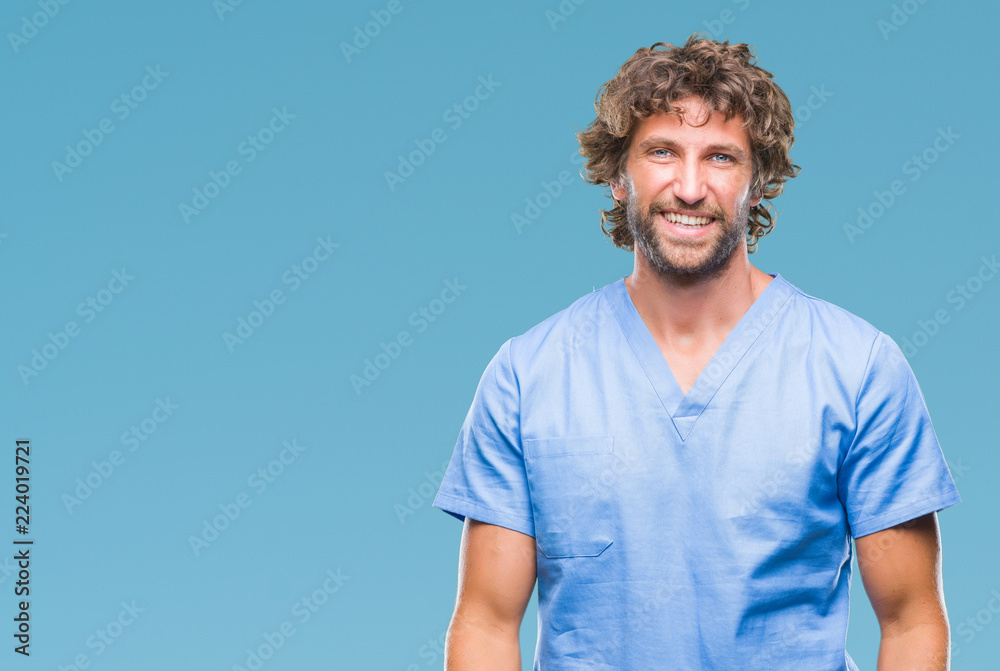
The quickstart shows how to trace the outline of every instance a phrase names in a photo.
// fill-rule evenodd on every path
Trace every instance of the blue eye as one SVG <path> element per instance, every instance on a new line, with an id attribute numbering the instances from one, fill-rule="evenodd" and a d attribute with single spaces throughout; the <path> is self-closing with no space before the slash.
<path id="1" fill-rule="evenodd" d="M 724 158 L 727 162 L 731 162 L 732 158 L 727 155 L 723 154 L 716 154 L 715 157 L 720 157 Z"/>

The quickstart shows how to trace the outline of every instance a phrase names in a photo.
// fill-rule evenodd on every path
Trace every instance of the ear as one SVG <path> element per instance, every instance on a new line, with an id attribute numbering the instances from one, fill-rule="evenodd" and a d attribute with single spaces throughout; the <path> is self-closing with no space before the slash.
<path id="1" fill-rule="evenodd" d="M 756 206 L 759 205 L 762 200 L 762 195 L 758 194 L 757 194 L 750 200 L 750 204 L 751 208 Z"/>
<path id="2" fill-rule="evenodd" d="M 610 184 L 613 197 L 617 200 L 622 201 L 626 199 L 627 193 L 625 189 L 616 181 L 612 181 Z"/>

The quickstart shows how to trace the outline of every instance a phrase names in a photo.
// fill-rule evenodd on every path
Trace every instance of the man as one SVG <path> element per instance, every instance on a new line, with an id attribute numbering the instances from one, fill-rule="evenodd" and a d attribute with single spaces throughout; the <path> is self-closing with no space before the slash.
<path id="1" fill-rule="evenodd" d="M 789 101 L 747 47 L 693 37 L 681 49 L 661 43 L 637 51 L 598 95 L 596 120 L 579 137 L 590 183 L 609 185 L 615 206 L 604 214 L 602 228 L 617 246 L 634 251 L 634 271 L 504 343 L 483 374 L 434 505 L 463 521 L 458 598 L 446 645 L 446 671 L 520 669 L 518 630 L 537 577 L 539 605 L 535 669 L 641 670 L 674 669 L 858 670 L 845 648 L 852 555 L 856 548 L 864 586 L 881 629 L 879 670 L 942 671 L 949 666 L 949 629 L 943 595 L 937 511 L 960 501 L 912 371 L 894 340 L 857 316 L 803 292 L 776 273 L 763 273 L 747 258 L 774 223 L 766 204 L 799 169 L 788 160 L 794 126 Z"/>

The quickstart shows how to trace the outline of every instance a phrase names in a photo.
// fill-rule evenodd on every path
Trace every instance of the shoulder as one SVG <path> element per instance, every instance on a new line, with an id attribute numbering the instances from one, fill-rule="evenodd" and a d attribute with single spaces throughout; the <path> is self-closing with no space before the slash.
<path id="1" fill-rule="evenodd" d="M 892 338 L 872 323 L 839 305 L 806 293 L 794 285 L 790 285 L 789 309 L 784 323 L 788 337 L 796 343 L 798 349 L 809 353 L 806 359 L 813 373 L 818 375 L 829 374 L 843 392 L 857 403 L 863 394 L 872 392 L 874 387 L 885 384 L 887 393 L 896 393 L 900 387 L 907 385 L 912 374 L 904 353 Z"/>
<path id="2" fill-rule="evenodd" d="M 510 364 L 516 369 L 555 359 L 563 359 L 572 352 L 584 351 L 595 342 L 597 333 L 608 326 L 608 319 L 615 319 L 605 307 L 606 293 L 613 283 L 584 294 L 564 308 L 520 334 L 509 339 L 504 345 L 508 352 Z"/>
<path id="3" fill-rule="evenodd" d="M 808 294 L 795 285 L 784 279 L 791 291 L 789 302 L 789 316 L 796 328 L 801 329 L 814 345 L 826 346 L 855 358 L 863 353 L 867 362 L 867 357 L 873 350 L 878 340 L 889 337 L 873 324 L 854 313 L 830 301 Z"/>

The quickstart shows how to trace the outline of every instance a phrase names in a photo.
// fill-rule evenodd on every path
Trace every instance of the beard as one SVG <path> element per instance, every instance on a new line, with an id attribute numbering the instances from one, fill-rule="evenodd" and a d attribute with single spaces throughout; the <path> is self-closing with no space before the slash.
<path id="1" fill-rule="evenodd" d="M 629 183 L 628 194 L 625 202 L 628 227 L 633 236 L 636 248 L 643 254 L 652 269 L 663 278 L 690 283 L 719 275 L 745 240 L 750 210 L 749 197 L 742 199 L 730 221 L 719 208 L 706 209 L 715 219 L 712 225 L 719 229 L 713 240 L 704 239 L 694 240 L 675 238 L 664 244 L 667 238 L 659 212 L 669 209 L 681 210 L 686 208 L 655 200 L 644 213 L 640 210 L 634 190 Z"/>

